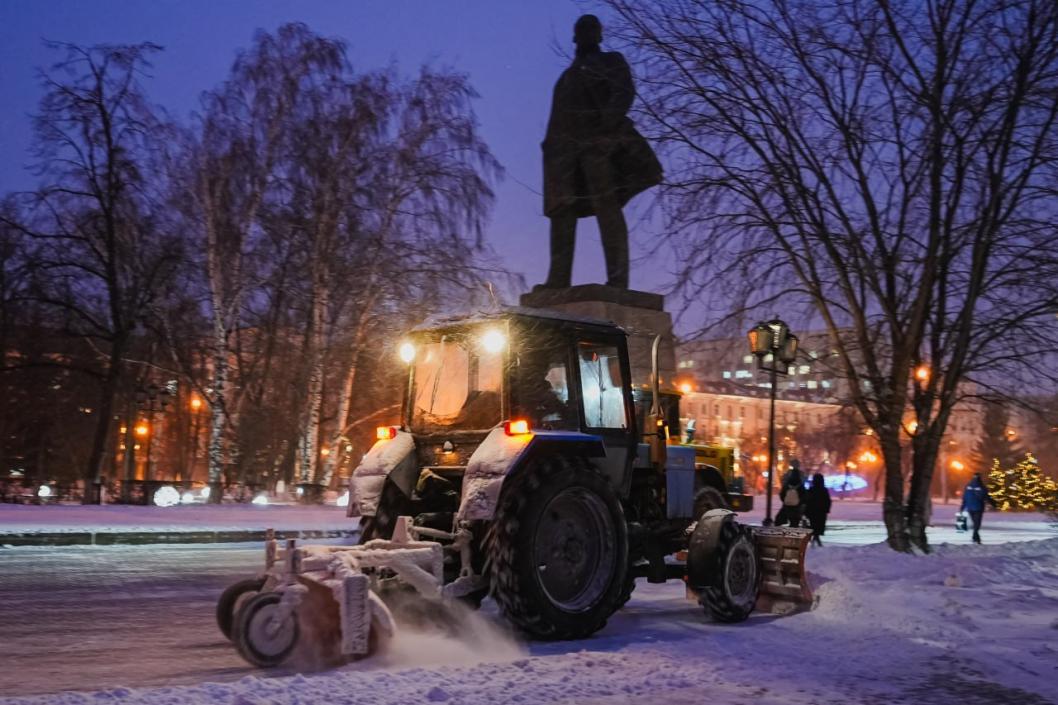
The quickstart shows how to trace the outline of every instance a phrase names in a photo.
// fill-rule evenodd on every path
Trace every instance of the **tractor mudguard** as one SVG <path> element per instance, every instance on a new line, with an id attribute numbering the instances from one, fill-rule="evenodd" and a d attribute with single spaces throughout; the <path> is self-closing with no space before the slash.
<path id="1" fill-rule="evenodd" d="M 368 452 L 354 471 L 350 480 L 350 499 L 347 512 L 348 517 L 365 516 L 375 516 L 385 480 L 389 477 L 405 495 L 410 497 L 419 475 L 414 442 L 412 434 L 398 430 L 395 438 L 377 441 Z"/>
<path id="2" fill-rule="evenodd" d="M 530 434 L 508 435 L 502 427 L 492 430 L 471 456 L 464 474 L 461 499 L 455 521 L 490 520 L 494 517 L 504 480 L 514 472 L 530 457 L 537 453 L 578 455 L 584 457 L 605 457 L 605 448 L 600 437 L 572 431 L 534 431 Z"/>

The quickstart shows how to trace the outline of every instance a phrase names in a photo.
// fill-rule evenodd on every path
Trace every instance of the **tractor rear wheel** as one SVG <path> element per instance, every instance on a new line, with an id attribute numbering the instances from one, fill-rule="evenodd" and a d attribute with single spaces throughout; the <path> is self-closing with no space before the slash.
<path id="1" fill-rule="evenodd" d="M 487 544 L 492 594 L 509 621 L 532 637 L 551 640 L 584 638 L 602 628 L 611 614 L 628 598 L 627 573 L 628 545 L 627 528 L 620 502 L 608 481 L 583 459 L 556 456 L 533 459 L 504 489 Z"/>

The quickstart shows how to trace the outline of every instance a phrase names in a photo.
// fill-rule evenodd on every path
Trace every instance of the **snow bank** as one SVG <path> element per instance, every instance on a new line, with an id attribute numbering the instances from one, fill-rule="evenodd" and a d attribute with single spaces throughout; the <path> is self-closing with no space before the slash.
<path id="1" fill-rule="evenodd" d="M 170 507 L 127 505 L 47 505 L 43 506 L 0 504 L 0 533 L 124 531 L 160 532 L 186 530 L 206 531 L 261 530 L 271 527 L 279 530 L 356 529 L 356 521 L 346 518 L 344 508 L 328 506 L 228 504 L 216 505 L 185 505 Z"/>

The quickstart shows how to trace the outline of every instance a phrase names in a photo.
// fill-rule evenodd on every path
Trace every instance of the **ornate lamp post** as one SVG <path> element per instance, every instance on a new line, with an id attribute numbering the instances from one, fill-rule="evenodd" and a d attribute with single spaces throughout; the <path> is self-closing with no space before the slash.
<path id="1" fill-rule="evenodd" d="M 766 514 L 763 523 L 766 527 L 772 525 L 772 498 L 776 465 L 775 413 L 777 386 L 777 375 L 787 375 L 789 365 L 795 361 L 798 345 L 798 337 L 790 333 L 789 326 L 777 318 L 767 322 L 760 322 L 748 332 L 750 351 L 757 358 L 758 368 L 770 373 L 770 410 L 768 442 L 769 446 L 768 463 L 768 488 L 766 500 Z"/>
<path id="2" fill-rule="evenodd" d="M 146 412 L 148 421 L 148 429 L 146 455 L 146 465 L 144 479 L 148 482 L 153 479 L 153 457 L 152 450 L 156 427 L 155 422 L 155 413 L 164 412 L 170 400 L 171 392 L 166 388 L 152 384 L 145 388 L 136 389 L 136 398 L 140 409 Z"/>

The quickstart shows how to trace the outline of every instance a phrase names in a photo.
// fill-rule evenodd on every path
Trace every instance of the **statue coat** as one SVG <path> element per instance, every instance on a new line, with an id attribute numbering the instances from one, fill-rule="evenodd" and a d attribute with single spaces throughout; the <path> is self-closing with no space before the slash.
<path id="1" fill-rule="evenodd" d="M 626 115 L 634 99 L 634 89 L 630 69 L 621 53 L 596 51 L 577 56 L 571 66 L 563 72 L 554 88 L 552 106 L 543 148 L 544 172 L 544 214 L 550 217 L 572 214 L 579 218 L 596 215 L 591 198 L 603 189 L 612 189 L 622 208 L 634 195 L 661 182 L 662 169 L 652 149 Z M 589 159 L 597 161 L 607 173 L 606 183 L 592 183 L 585 173 L 584 162 Z"/>

